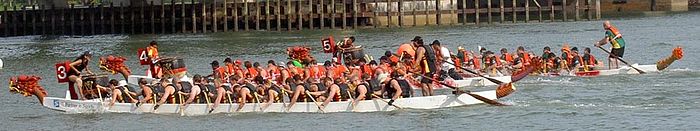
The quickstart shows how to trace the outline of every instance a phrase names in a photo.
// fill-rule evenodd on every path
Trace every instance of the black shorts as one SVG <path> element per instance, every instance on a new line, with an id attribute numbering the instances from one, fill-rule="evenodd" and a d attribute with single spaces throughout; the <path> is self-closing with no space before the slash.
<path id="1" fill-rule="evenodd" d="M 433 82 L 432 79 L 433 78 L 421 78 L 421 83 L 430 84 Z M 426 73 L 422 76 L 432 77 L 433 75 L 432 71 L 431 73 Z"/>
<path id="2" fill-rule="evenodd" d="M 611 51 L 612 55 L 613 53 L 614 55 L 619 57 L 622 58 L 624 54 L 624 47 L 620 48 L 616 49 L 614 47 Z M 612 59 L 612 56 L 608 56 L 611 57 Z"/>

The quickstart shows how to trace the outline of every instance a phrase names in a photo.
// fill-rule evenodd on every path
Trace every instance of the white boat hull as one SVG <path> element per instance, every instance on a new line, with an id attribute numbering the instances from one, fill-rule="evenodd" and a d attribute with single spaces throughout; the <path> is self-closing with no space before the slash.
<path id="1" fill-rule="evenodd" d="M 165 104 L 160 106 L 158 110 L 153 110 L 153 104 L 144 104 L 139 107 L 132 103 L 115 103 L 113 107 L 108 107 L 106 102 L 102 102 L 95 100 L 71 100 L 63 98 L 49 97 L 45 97 L 43 105 L 50 109 L 71 113 L 100 113 L 107 112 L 130 113 L 180 114 L 182 109 L 182 115 L 208 115 L 209 106 L 206 104 L 191 104 L 186 107 L 181 108 L 178 104 Z M 449 94 L 451 95 L 442 95 L 423 97 L 404 98 L 396 100 L 394 104 L 402 108 L 419 109 L 433 109 L 480 104 L 484 102 L 478 100 L 467 94 L 462 94 L 458 96 Z M 242 110 L 236 111 L 239 105 L 235 103 L 231 104 L 227 103 L 223 103 L 211 113 L 259 112 L 321 112 L 313 102 L 299 102 L 287 111 L 285 107 L 288 103 L 274 103 L 264 109 L 260 109 L 263 104 L 255 103 L 246 103 Z M 331 102 L 323 111 L 327 113 L 334 112 L 373 112 L 392 111 L 398 109 L 378 99 L 366 100 L 362 101 L 353 109 L 350 101 L 336 102 Z M 474 93 L 493 100 L 497 99 L 496 90 L 476 92 Z"/>

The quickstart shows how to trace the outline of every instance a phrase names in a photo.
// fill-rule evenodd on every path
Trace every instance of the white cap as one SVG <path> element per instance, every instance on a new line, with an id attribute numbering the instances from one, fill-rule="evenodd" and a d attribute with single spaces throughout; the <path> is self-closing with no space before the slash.
<path id="1" fill-rule="evenodd" d="M 3 66 L 3 62 L 1 58 L 0 61 L 0 69 L 2 69 L 4 65 Z"/>
<path id="2" fill-rule="evenodd" d="M 125 80 L 120 80 L 118 86 L 124 86 L 128 85 L 127 81 Z"/>

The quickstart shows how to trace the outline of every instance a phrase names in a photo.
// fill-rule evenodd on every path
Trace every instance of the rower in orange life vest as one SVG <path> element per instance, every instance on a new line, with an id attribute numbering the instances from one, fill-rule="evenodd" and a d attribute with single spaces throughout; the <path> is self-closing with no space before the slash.
<path id="1" fill-rule="evenodd" d="M 157 42 L 153 41 L 152 40 L 147 48 L 146 46 L 148 60 L 151 60 L 149 68 L 150 73 L 153 78 L 161 78 L 163 74 L 162 73 L 162 68 L 154 64 L 153 61 L 159 59 L 158 48 L 157 50 L 158 46 Z"/>
<path id="2" fill-rule="evenodd" d="M 530 57 L 529 53 L 526 51 L 525 51 L 524 47 L 520 46 L 517 49 L 517 55 L 514 56 L 517 57 L 513 59 L 515 59 L 513 63 L 513 68 L 517 69 L 521 69 L 526 66 L 530 65 L 531 58 Z"/>
<path id="3" fill-rule="evenodd" d="M 582 64 L 583 62 L 586 69 L 587 67 L 587 70 L 595 70 L 595 67 L 599 64 L 595 57 L 591 54 L 591 49 L 589 48 L 585 48 L 584 50 L 584 54 L 582 58 Z"/>
<path id="4" fill-rule="evenodd" d="M 219 106 L 220 103 L 223 98 L 225 91 L 223 83 L 226 83 L 229 77 L 225 75 L 226 69 L 224 68 L 219 66 L 219 62 L 216 60 L 209 64 L 211 64 L 213 72 L 209 75 L 206 77 L 213 77 L 214 79 L 214 84 L 217 92 L 216 95 L 217 95 L 214 102 L 213 106 L 211 107 L 209 111 L 210 113 Z"/>
<path id="5" fill-rule="evenodd" d="M 496 57 L 494 52 L 490 51 L 486 51 L 484 54 L 483 58 L 484 62 L 484 68 L 485 72 L 491 76 L 502 76 L 502 75 L 499 71 L 502 66 L 501 60 L 497 57 Z"/>
<path id="6" fill-rule="evenodd" d="M 502 60 L 506 62 L 501 64 L 505 65 L 510 66 L 513 64 L 514 59 L 512 55 L 510 54 L 506 48 L 502 48 L 500 51 L 501 55 L 500 56 L 501 61 Z"/>
<path id="7" fill-rule="evenodd" d="M 71 69 L 67 71 L 69 81 L 69 85 L 77 85 L 74 87 L 78 88 L 78 93 L 77 93 L 73 90 L 70 91 L 71 97 L 71 99 L 75 99 L 86 100 L 85 95 L 83 91 L 83 82 L 81 76 L 82 71 L 85 70 L 88 75 L 94 74 L 90 71 L 90 70 L 88 66 L 90 61 L 91 61 L 92 53 L 88 51 L 86 51 L 81 55 L 69 64 L 70 68 Z"/>
<path id="8" fill-rule="evenodd" d="M 571 47 L 571 54 L 570 52 L 571 59 L 569 63 L 569 69 L 572 69 L 572 71 L 577 71 L 581 70 L 586 71 L 589 69 L 585 69 L 584 66 L 583 60 L 578 51 L 578 49 L 577 47 L 573 47 L 572 49 Z"/>
<path id="9" fill-rule="evenodd" d="M 437 60 L 436 53 L 433 48 L 429 45 L 425 45 L 421 37 L 415 36 L 413 41 L 415 41 L 415 47 L 417 47 L 416 52 L 415 58 L 413 62 L 415 64 L 413 69 L 415 69 L 414 73 L 423 73 L 422 77 L 433 77 L 437 70 Z M 432 78 L 421 78 L 421 84 L 422 92 L 423 96 L 433 96 Z M 437 40 L 432 43 L 440 43 Z"/>
<path id="10" fill-rule="evenodd" d="M 609 51 L 613 54 L 609 56 L 608 60 L 608 65 L 609 69 L 612 68 L 613 63 L 612 63 L 614 60 L 614 67 L 617 68 L 619 67 L 619 61 L 612 56 L 614 55 L 622 59 L 624 55 L 624 51 L 626 44 L 626 43 L 618 29 L 611 24 L 610 21 L 606 21 L 602 24 L 605 30 L 605 37 L 600 41 L 595 44 L 595 46 L 599 47 L 608 43 L 608 41 L 611 45 L 613 49 Z"/>

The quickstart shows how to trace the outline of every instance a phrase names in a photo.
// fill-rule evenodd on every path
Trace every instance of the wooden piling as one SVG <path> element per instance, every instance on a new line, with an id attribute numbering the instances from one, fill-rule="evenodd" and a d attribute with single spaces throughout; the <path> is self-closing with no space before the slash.
<path id="1" fill-rule="evenodd" d="M 308 28 L 312 30 L 314 29 L 314 15 L 315 17 L 314 12 L 315 14 L 314 10 L 314 7 L 313 0 L 308 0 L 308 10 L 309 8 L 308 12 L 309 20 Z"/>
<path id="2" fill-rule="evenodd" d="M 550 0 L 548 2 L 550 6 L 550 18 L 551 22 L 554 22 L 555 18 L 554 12 L 555 14 L 555 8 L 553 4 L 553 2 L 554 1 Z"/>
<path id="3" fill-rule="evenodd" d="M 319 12 L 320 17 L 319 21 L 320 21 L 319 25 L 320 29 L 324 29 L 325 28 L 324 23 L 325 25 L 325 18 L 326 12 L 325 10 L 327 9 L 325 5 L 324 7 L 324 1 L 326 0 L 318 0 L 320 1 L 320 5 Z M 377 26 L 376 22 L 377 14 L 376 9 L 374 12 L 375 23 L 374 25 L 375 29 Z M 374 0 L 375 4 L 375 10 L 376 8 L 376 1 L 378 0 Z"/>
<path id="4" fill-rule="evenodd" d="M 468 18 L 467 7 L 467 0 L 462 0 L 462 6 L 461 4 L 462 10 L 462 17 L 463 15 L 462 20 L 463 18 L 462 23 L 463 21 L 462 25 L 467 25 L 468 21 L 467 16 Z"/>
<path id="5" fill-rule="evenodd" d="M 238 31 L 240 26 L 239 25 L 239 14 L 237 0 L 233 0 L 233 5 L 232 12 L 233 10 L 232 15 L 233 19 L 232 23 L 233 21 L 233 28 L 234 32 L 237 32 Z"/>
<path id="6" fill-rule="evenodd" d="M 281 11 L 281 0 L 277 0 L 276 5 L 275 11 L 276 17 L 277 27 L 276 25 L 277 30 L 276 28 L 277 31 L 281 31 L 281 14 L 282 16 Z"/>
<path id="7" fill-rule="evenodd" d="M 200 23 L 202 23 L 201 27 L 202 25 L 202 33 L 207 33 L 207 17 L 206 4 L 206 0 L 201 0 L 201 14 L 202 22 Z"/>
<path id="8" fill-rule="evenodd" d="M 126 10 L 123 4 L 123 2 L 120 2 L 119 11 L 120 16 L 119 20 L 120 26 L 121 30 L 120 28 L 120 33 L 125 34 L 126 34 L 126 28 L 125 24 L 127 23 L 125 18 L 126 16 L 125 17 L 126 11 L 124 10 Z"/>
<path id="9" fill-rule="evenodd" d="M 392 13 L 391 10 L 391 0 L 387 0 L 387 9 L 386 7 L 387 13 L 386 11 L 387 17 L 387 27 L 391 27 L 392 16 L 391 13 Z M 427 21 L 427 18 L 426 19 Z"/>
<path id="10" fill-rule="evenodd" d="M 70 24 L 69 22 L 70 28 L 70 33 L 68 33 L 72 36 L 75 35 L 75 30 L 74 25 L 75 25 L 74 23 L 75 15 L 74 13 L 70 13 L 70 10 L 74 10 L 74 4 L 71 4 L 70 7 L 69 14 L 68 12 L 69 16 L 69 20 Z"/>
<path id="11" fill-rule="evenodd" d="M 591 0 L 586 0 L 586 9 L 587 17 L 588 21 L 591 21 L 592 19 L 592 13 L 591 2 L 592 4 Z"/>
<path id="12" fill-rule="evenodd" d="M 37 5 L 32 5 L 32 10 L 30 15 L 31 19 L 30 26 L 30 30 L 28 34 L 37 34 L 37 32 L 41 32 L 43 35 L 43 30 L 41 31 L 37 31 L 36 24 L 37 19 L 39 19 L 40 22 L 42 20 L 44 16 L 43 15 L 41 12 L 37 11 L 36 6 Z"/>
<path id="13" fill-rule="evenodd" d="M 303 17 L 302 0 L 298 0 L 300 1 L 297 1 L 296 9 L 297 17 L 297 28 L 298 26 L 297 30 L 302 30 L 303 22 Z"/>
<path id="14" fill-rule="evenodd" d="M 575 21 L 579 21 L 580 20 L 580 16 L 579 16 L 580 14 L 579 13 L 580 9 L 579 4 L 579 0 L 575 0 Z"/>
<path id="15" fill-rule="evenodd" d="M 427 1 L 423 1 L 425 10 L 425 24 L 426 26 L 429 25 L 430 18 L 429 17 L 429 13 L 430 15 L 428 5 L 428 1 L 426 0 Z"/>
<path id="16" fill-rule="evenodd" d="M 218 22 L 217 18 L 218 20 L 217 11 L 217 5 L 216 0 L 212 1 L 211 11 L 212 17 L 212 32 L 218 32 Z"/>
<path id="17" fill-rule="evenodd" d="M 416 16 L 418 15 L 416 15 L 417 11 L 416 13 L 416 8 L 418 4 L 417 5 L 417 0 L 412 0 L 412 11 L 413 21 L 413 25 L 411 26 L 415 26 L 413 27 L 417 26 L 417 20 Z M 467 0 L 463 0 L 465 1 Z"/>
<path id="18" fill-rule="evenodd" d="M 250 9 L 248 5 L 248 1 L 247 0 L 243 0 L 243 10 L 242 14 L 243 12 L 244 24 L 244 29 L 245 31 L 249 31 L 250 21 Z"/>
<path id="19" fill-rule="evenodd" d="M 260 6 L 259 4 L 260 2 L 255 1 L 255 20 L 254 18 L 255 26 L 255 30 L 260 30 L 260 22 L 261 18 L 260 20 L 261 15 L 260 10 Z"/>
<path id="20" fill-rule="evenodd" d="M 342 29 L 347 29 L 347 21 L 346 21 L 348 17 L 347 16 L 347 10 L 346 5 L 348 4 L 344 1 L 346 0 L 341 0 L 342 10 L 341 8 L 342 12 Z"/>
<path id="21" fill-rule="evenodd" d="M 110 21 L 109 23 L 110 29 L 110 33 L 112 34 L 116 34 L 115 29 L 115 12 L 114 5 L 111 1 L 110 3 L 109 8 L 110 19 L 109 17 Z"/>
<path id="22" fill-rule="evenodd" d="M 149 11 L 151 12 L 150 18 L 151 30 L 150 30 L 152 34 L 156 34 L 155 29 L 155 10 L 153 9 L 157 9 L 154 6 L 154 2 L 152 1 L 150 1 L 150 7 Z"/>
<path id="23" fill-rule="evenodd" d="M 456 10 L 455 2 L 454 0 L 450 0 L 450 25 L 455 25 L 457 23 L 457 19 L 453 19 L 457 16 L 455 9 Z"/>
<path id="24" fill-rule="evenodd" d="M 287 6 L 285 8 L 287 12 L 286 15 L 287 13 L 287 30 L 290 31 L 291 31 L 293 27 L 292 28 L 293 17 L 294 13 L 293 15 L 293 9 L 291 5 L 292 0 L 286 0 L 287 4 Z"/>
<path id="25" fill-rule="evenodd" d="M 336 13 L 335 4 L 335 0 L 331 0 L 331 3 L 330 8 L 331 8 L 329 13 L 331 13 L 330 19 L 331 21 L 331 29 L 335 29 L 335 17 L 336 19 L 335 15 Z"/>
<path id="26" fill-rule="evenodd" d="M 567 12 L 568 14 L 567 7 L 567 0 L 562 0 L 562 9 L 563 21 L 566 22 L 568 21 Z"/>
<path id="27" fill-rule="evenodd" d="M 9 29 L 10 27 L 8 25 L 9 21 L 7 20 L 9 16 L 8 10 L 6 5 L 3 6 L 3 11 L 1 12 L 2 16 L 5 16 L 5 18 L 0 19 L 0 23 L 3 23 L 1 24 L 0 24 L 3 28 L 4 29 L 4 33 L 1 35 L 4 37 L 10 36 L 9 33 Z"/>
<path id="28" fill-rule="evenodd" d="M 270 0 L 264 0 L 265 4 L 265 17 L 266 25 L 265 27 L 267 28 L 264 28 L 268 31 L 272 30 L 271 29 L 270 16 Z"/>
<path id="29" fill-rule="evenodd" d="M 144 5 L 140 6 L 140 13 L 139 11 L 140 16 L 139 27 L 136 27 L 141 29 L 139 33 L 144 34 L 146 33 L 146 24 L 149 23 L 145 15 L 147 14 L 145 10 L 145 9 L 147 5 Z"/>
<path id="30" fill-rule="evenodd" d="M 479 23 L 480 20 L 479 19 L 479 11 L 480 13 L 479 2 L 481 0 L 474 0 L 475 2 L 475 24 L 478 25 L 479 25 L 480 21 Z"/>
<path id="31" fill-rule="evenodd" d="M 29 33 L 30 32 L 26 29 L 27 21 L 28 21 L 27 18 L 28 17 L 27 14 L 26 7 L 21 7 L 22 22 L 20 22 L 20 30 L 18 35 L 25 35 Z"/>
<path id="32" fill-rule="evenodd" d="M 187 32 L 186 27 L 187 27 L 186 24 L 187 24 L 186 17 L 186 7 L 185 0 L 182 0 L 180 1 L 181 5 L 181 13 L 180 17 L 181 29 L 181 33 L 185 33 Z M 176 0 L 172 0 L 174 1 Z"/>
<path id="33" fill-rule="evenodd" d="M 228 10 L 229 12 L 228 4 L 228 0 L 223 0 L 222 5 L 223 13 L 222 17 L 223 16 L 222 20 L 223 24 L 223 30 L 224 32 L 228 32 L 229 26 L 228 28 L 229 15 Z M 235 22 L 237 22 L 236 20 Z"/>
<path id="34" fill-rule="evenodd" d="M 601 13 L 600 8 L 601 10 L 600 5 L 600 0 L 596 0 L 595 9 L 596 7 L 596 20 L 600 20 L 601 18 Z"/>
<path id="35" fill-rule="evenodd" d="M 195 4 L 195 0 L 191 0 L 191 13 L 192 29 L 192 33 L 196 33 L 197 31 L 197 17 L 196 12 L 197 4 Z"/>
<path id="36" fill-rule="evenodd" d="M 353 29 L 356 29 L 358 25 L 358 17 L 357 19 L 358 13 L 357 4 L 357 0 L 352 0 L 353 19 Z M 404 0 L 400 0 L 399 4 L 400 20 L 399 18 L 400 23 L 402 22 L 403 14 L 402 12 L 401 14 L 402 1 Z M 401 23 L 400 26 L 402 25 Z"/>
<path id="37" fill-rule="evenodd" d="M 165 2 L 164 0 L 160 0 L 160 12 L 159 16 L 160 15 L 159 19 L 160 23 L 160 33 L 166 33 L 165 30 L 166 30 L 165 23 L 166 25 L 165 12 Z M 173 8 L 175 7 L 171 5 L 170 7 Z"/>
<path id="38" fill-rule="evenodd" d="M 517 7 L 517 0 L 513 0 L 512 3 L 512 12 L 511 10 L 512 16 L 512 22 L 515 23 L 517 22 L 517 9 L 516 11 Z"/>
<path id="39" fill-rule="evenodd" d="M 171 0 L 170 10 L 171 8 L 170 17 L 170 21 L 171 23 L 169 24 L 171 27 L 170 33 L 176 33 L 176 0 Z"/>
<path id="40" fill-rule="evenodd" d="M 442 11 L 440 7 L 441 7 L 440 1 L 442 0 L 435 0 L 436 2 L 435 6 L 436 12 L 436 23 L 437 25 L 441 25 L 442 21 L 441 20 L 441 13 Z"/>
<path id="41" fill-rule="evenodd" d="M 505 6 L 504 0 L 499 0 L 499 5 L 500 19 L 500 23 L 504 23 L 505 21 L 505 8 L 504 4 Z M 490 0 L 489 3 L 491 3 Z"/>
<path id="42" fill-rule="evenodd" d="M 537 8 L 538 10 L 538 16 L 539 22 L 543 22 L 542 8 L 540 4 Z"/>
<path id="43" fill-rule="evenodd" d="M 525 5 L 525 23 L 529 23 L 530 17 L 530 7 L 529 5 L 530 1 L 528 0 L 526 0 L 524 7 Z"/>

